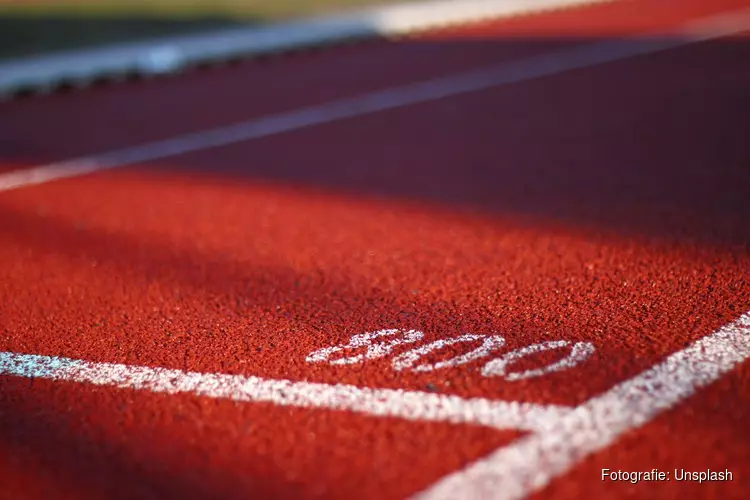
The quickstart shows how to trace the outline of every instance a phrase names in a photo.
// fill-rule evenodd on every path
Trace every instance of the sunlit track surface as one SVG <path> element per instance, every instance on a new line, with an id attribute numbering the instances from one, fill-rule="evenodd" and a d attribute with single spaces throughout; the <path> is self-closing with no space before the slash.
<path id="1" fill-rule="evenodd" d="M 750 472 L 749 400 L 750 221 L 750 157 L 744 145 L 750 125 L 750 47 L 747 2 L 656 1 L 623 1 L 520 17 L 150 81 L 0 104 L 0 479 L 10 498 L 744 498 Z M 639 473 L 637 483 L 602 475 L 608 472 Z"/>

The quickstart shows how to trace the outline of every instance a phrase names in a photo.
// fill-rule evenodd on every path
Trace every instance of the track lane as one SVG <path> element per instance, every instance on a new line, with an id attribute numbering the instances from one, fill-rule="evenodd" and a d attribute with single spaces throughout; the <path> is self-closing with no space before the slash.
<path id="1" fill-rule="evenodd" d="M 515 60 L 592 42 L 592 34 L 603 39 L 634 36 L 650 32 L 669 34 L 689 20 L 746 7 L 745 0 L 723 0 L 719 2 L 659 0 L 627 0 L 534 16 L 521 16 L 437 32 L 433 35 L 392 41 L 384 40 L 314 52 L 273 58 L 267 62 L 251 61 L 236 66 L 192 73 L 150 82 L 106 86 L 85 91 L 0 103 L 0 171 L 8 171 L 100 152 L 196 131 L 386 88 L 475 69 L 482 66 Z M 653 16 L 639 16 L 642 9 L 655 12 Z"/>
<path id="2" fill-rule="evenodd" d="M 750 309 L 743 199 L 734 197 L 745 176 L 743 151 L 734 148 L 743 127 L 741 85 L 747 73 L 735 67 L 747 49 L 716 50 L 707 45 L 667 54 L 444 102 L 177 158 L 161 163 L 4 193 L 0 198 L 3 328 L 1 350 L 73 356 L 85 359 L 397 388 L 565 404 L 580 403 Z M 368 418 L 215 402 L 3 378 L 6 424 L 24 437 L 50 430 L 63 456 L 83 463 L 74 469 L 24 439 L 11 445 L 22 459 L 6 459 L 24 479 L 14 479 L 19 492 L 49 492 L 62 485 L 69 496 L 127 494 L 158 493 L 197 498 L 254 491 L 273 496 L 406 496 L 508 442 L 517 435 Z M 467 332 L 504 334 L 511 349 L 546 339 L 593 340 L 596 356 L 568 372 L 513 383 L 482 378 L 477 366 L 431 374 L 394 373 L 387 358 L 359 367 L 310 366 L 303 359 L 311 351 L 384 326 L 424 329 L 428 341 Z M 612 459 L 627 466 L 649 463 L 700 466 L 735 462 L 737 474 L 744 474 L 746 446 L 735 438 L 747 413 L 745 368 L 584 464 L 539 497 L 598 490 L 596 464 Z M 661 103 L 660 112 L 635 121 L 644 135 L 662 138 L 639 150 L 620 132 L 632 129 L 637 107 Z M 611 161 L 614 148 L 623 167 L 644 160 L 632 177 L 597 176 L 597 166 Z M 564 204 L 546 203 L 555 182 L 563 182 L 575 197 Z M 560 162 L 545 165 L 544 158 L 582 158 L 586 161 L 564 163 L 574 179 L 556 175 Z M 507 186 L 518 186 L 543 212 L 528 212 Z M 688 485 L 664 484 L 649 492 L 696 494 Z M 694 430 L 719 403 L 718 427 Z M 501 183 L 480 175 L 500 158 Z M 647 491 L 620 487 L 605 492 L 618 498 Z M 675 72 L 694 85 L 672 94 Z M 672 447 L 661 447 L 665 430 L 678 423 Z M 743 482 L 716 489 L 726 496 L 741 495 Z M 689 119 L 719 109 L 711 125 Z M 565 120 L 553 123 L 542 109 L 557 109 Z M 676 173 L 688 174 L 683 184 L 664 186 Z M 707 142 L 691 142 L 688 153 L 677 148 L 696 134 Z M 693 443 L 693 459 L 685 461 L 682 441 Z M 619 214 L 590 214 L 620 204 Z M 669 192 L 667 208 L 650 203 Z M 264 422 L 254 434 L 244 431 L 246 424 Z M 536 114 L 523 113 L 530 102 L 540 105 Z M 373 177 L 356 178 L 350 165 Z M 555 140 L 563 126 L 569 127 L 564 140 Z M 698 196 L 700 213 L 687 204 Z M 207 471 L 197 480 L 185 471 Z M 695 63 L 706 71 L 696 78 Z"/>

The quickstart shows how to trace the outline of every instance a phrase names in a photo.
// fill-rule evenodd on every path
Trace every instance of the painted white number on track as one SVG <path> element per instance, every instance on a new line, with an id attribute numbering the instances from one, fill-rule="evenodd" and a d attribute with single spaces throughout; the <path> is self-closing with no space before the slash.
<path id="1" fill-rule="evenodd" d="M 593 344 L 586 342 L 573 343 L 563 340 L 545 342 L 524 347 L 506 353 L 486 363 L 481 372 L 484 377 L 502 377 L 509 381 L 514 381 L 537 377 L 575 367 L 590 357 L 595 351 Z M 465 334 L 456 337 L 437 340 L 425 345 L 416 347 L 393 358 L 392 366 L 395 371 L 411 370 L 417 372 L 427 372 L 460 366 L 488 356 L 505 346 L 505 338 L 495 335 Z M 309 362 L 316 363 L 326 362 L 332 365 L 341 365 L 356 364 L 368 360 L 382 358 L 390 354 L 397 345 L 418 343 L 424 336 L 422 332 L 414 330 L 402 331 L 395 328 L 351 336 L 349 343 L 325 348 L 313 352 L 305 359 Z M 546 351 L 568 348 L 569 352 L 566 357 L 543 367 L 518 372 L 510 371 L 511 365 L 523 358 Z M 418 363 L 421 358 L 444 347 L 462 343 L 474 343 L 481 341 L 480 345 L 469 352 L 450 359 L 432 363 Z M 330 357 L 343 351 L 362 349 L 367 347 L 366 352 L 347 357 Z M 382 341 L 383 337 L 391 340 Z"/>
<path id="2" fill-rule="evenodd" d="M 432 364 L 425 364 L 414 366 L 415 362 L 425 355 L 440 348 L 458 343 L 480 340 L 486 336 L 482 335 L 467 334 L 458 337 L 438 340 L 424 346 L 413 349 L 394 358 L 392 365 L 395 370 L 399 371 L 411 368 L 413 371 L 424 372 L 445 368 L 463 365 L 477 359 L 484 357 L 503 346 L 505 342 L 504 338 L 499 336 L 491 336 L 485 339 L 481 346 L 466 354 L 444 361 L 439 362 Z"/>
<path id="3" fill-rule="evenodd" d="M 423 337 L 423 333 L 415 330 L 411 330 L 404 332 L 402 338 L 397 338 L 390 341 L 373 343 L 373 340 L 383 337 L 391 337 L 402 332 L 399 330 L 393 329 L 379 331 L 355 335 L 350 338 L 349 344 L 330 347 L 314 351 L 305 359 L 309 362 L 323 362 L 327 361 L 333 365 L 340 365 L 360 363 L 366 359 L 370 360 L 384 357 L 390 353 L 394 347 L 402 344 L 413 343 L 419 340 Z M 346 357 L 329 360 L 332 355 L 345 350 L 359 349 L 367 346 L 367 352 L 350 357 Z"/>
<path id="4" fill-rule="evenodd" d="M 552 372 L 564 370 L 575 366 L 589 357 L 596 350 L 591 343 L 581 342 L 577 343 L 572 346 L 570 353 L 567 357 L 545 367 L 521 372 L 507 372 L 507 367 L 519 359 L 541 352 L 571 346 L 569 341 L 551 341 L 522 348 L 506 354 L 487 363 L 481 373 L 486 376 L 503 376 L 508 380 L 520 380 L 540 376 Z"/>

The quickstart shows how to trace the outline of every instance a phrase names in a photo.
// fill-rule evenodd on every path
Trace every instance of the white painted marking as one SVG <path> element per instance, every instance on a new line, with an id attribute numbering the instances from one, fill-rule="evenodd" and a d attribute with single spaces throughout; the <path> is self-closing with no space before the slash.
<path id="1" fill-rule="evenodd" d="M 510 446 L 502 448 L 462 470 L 445 477 L 417 496 L 413 500 L 432 500 L 487 499 L 510 500 L 523 498 L 545 487 L 555 478 L 571 470 L 580 460 L 612 444 L 624 433 L 638 428 L 692 395 L 699 389 L 712 383 L 738 366 L 750 357 L 750 311 L 735 321 L 693 343 L 685 349 L 669 356 L 662 362 L 637 376 L 588 401 L 541 431 L 520 439 Z"/>
<path id="2" fill-rule="evenodd" d="M 373 340 L 385 337 L 391 337 L 403 331 L 394 329 L 388 329 L 369 333 L 359 334 L 352 336 L 348 344 L 334 346 L 321 349 L 310 354 L 305 361 L 316 363 L 321 362 L 328 362 L 333 365 L 355 364 L 367 360 L 371 360 L 381 358 L 389 354 L 396 346 L 409 343 L 413 343 L 423 338 L 424 333 L 414 330 L 404 331 L 402 337 L 386 342 L 372 343 Z M 341 358 L 329 361 L 331 355 L 346 350 L 357 350 L 366 347 L 366 352 L 354 356 Z"/>
<path id="3" fill-rule="evenodd" d="M 171 394 L 185 393 L 214 398 L 223 398 L 244 402 L 266 402 L 284 406 L 351 411 L 379 417 L 396 417 L 414 421 L 436 421 L 487 426 L 502 429 L 536 430 L 546 428 L 573 409 L 566 407 L 525 403 L 496 401 L 480 398 L 465 399 L 458 396 L 405 390 L 360 388 L 349 385 L 275 380 L 249 376 L 187 372 L 179 370 L 82 361 L 65 358 L 0 352 L 0 374 L 30 378 L 41 378 Z"/>
<path id="4" fill-rule="evenodd" d="M 614 443 L 622 434 L 640 427 L 734 369 L 750 357 L 750 311 L 735 321 L 706 336 L 646 371 L 573 409 L 560 406 L 498 401 L 391 389 L 369 389 L 339 384 L 335 385 L 220 374 L 204 374 L 177 370 L 90 362 L 65 358 L 2 352 L 0 356 L 0 375 L 48 379 L 168 393 L 184 393 L 242 401 L 267 402 L 284 406 L 353 411 L 375 416 L 396 417 L 417 421 L 438 421 L 489 426 L 501 429 L 525 429 L 533 433 L 446 477 L 414 497 L 415 500 L 469 499 L 480 498 L 508 500 L 519 499 L 543 488 L 555 478 L 567 472 L 585 457 Z"/>
<path id="5" fill-rule="evenodd" d="M 466 334 L 453 338 L 437 340 L 424 346 L 413 349 L 402 354 L 393 359 L 392 364 L 394 370 L 401 371 L 409 368 L 418 372 L 425 372 L 459 366 L 481 358 L 502 347 L 505 343 L 505 339 L 500 336 L 492 336 L 488 337 L 484 335 L 472 334 Z M 414 365 L 418 360 L 429 353 L 447 346 L 453 345 L 458 343 L 471 342 L 484 339 L 482 345 L 468 353 L 446 360 L 431 364 Z"/>
<path id="6" fill-rule="evenodd" d="M 418 372 L 427 372 L 447 368 L 457 367 L 487 356 L 505 345 L 505 339 L 500 336 L 489 336 L 478 334 L 465 334 L 457 337 L 437 340 L 420 347 L 416 347 L 397 356 L 392 361 L 392 368 L 397 371 L 409 369 Z M 425 334 L 417 330 L 401 331 L 394 328 L 351 336 L 349 343 L 318 349 L 307 356 L 306 361 L 313 363 L 327 362 L 332 365 L 348 365 L 381 358 L 390 354 L 396 346 L 419 342 Z M 501 376 L 510 381 L 520 380 L 539 376 L 572 368 L 584 361 L 596 350 L 592 343 L 583 342 L 574 344 L 569 355 L 558 361 L 541 368 L 508 373 L 508 367 L 520 359 L 544 351 L 564 348 L 570 346 L 570 342 L 562 340 L 536 344 L 515 350 L 487 363 L 482 370 L 482 375 L 486 377 Z M 420 359 L 432 352 L 454 344 L 472 342 L 483 339 L 482 345 L 469 352 L 450 359 L 431 364 L 414 365 Z M 330 359 L 332 355 L 349 350 L 361 350 L 366 347 L 367 351 L 353 356 Z M 403 337 L 390 341 L 373 343 L 373 340 L 396 335 L 401 333 Z"/>
<path id="7" fill-rule="evenodd" d="M 577 69 L 658 52 L 746 31 L 750 25 L 750 8 L 690 23 L 685 29 L 668 38 L 619 40 L 590 44 L 460 74 L 387 89 L 376 92 L 230 125 L 134 146 L 97 155 L 7 173 L 0 175 L 0 191 L 8 190 L 179 155 L 194 152 L 370 114 L 539 78 Z"/>
<path id="8" fill-rule="evenodd" d="M 518 372 L 508 372 L 508 367 L 515 362 L 525 357 L 541 352 L 568 347 L 571 342 L 564 341 L 553 341 L 535 344 L 512 351 L 495 360 L 490 361 L 483 367 L 482 374 L 487 377 L 502 376 L 507 380 L 513 381 L 537 377 L 550 373 L 572 368 L 584 361 L 596 350 L 592 343 L 582 342 L 574 344 L 569 355 L 558 361 L 545 367 Z"/>

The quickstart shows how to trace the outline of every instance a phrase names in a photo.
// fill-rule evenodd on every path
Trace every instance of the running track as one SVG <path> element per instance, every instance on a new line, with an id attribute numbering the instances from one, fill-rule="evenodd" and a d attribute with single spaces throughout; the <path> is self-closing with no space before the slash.
<path id="1" fill-rule="evenodd" d="M 0 392 L 0 485 L 6 498 L 517 498 L 744 498 L 750 484 L 750 311 L 750 91 L 750 18 L 726 17 L 706 30 L 705 19 L 748 6 L 745 0 L 626 0 L 551 13 L 493 21 L 397 40 L 377 41 L 256 61 L 146 82 L 133 82 L 0 104 Z M 603 468 L 628 471 L 732 471 L 732 482 L 614 482 L 601 480 Z M 345 348 L 353 334 L 398 330 Z M 700 20 L 709 40 L 686 36 L 687 23 Z M 29 183 L 28 173 L 37 167 L 49 182 Z M 82 165 L 98 171 L 76 176 Z"/>

